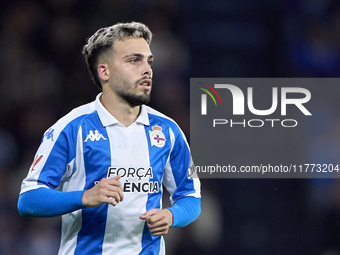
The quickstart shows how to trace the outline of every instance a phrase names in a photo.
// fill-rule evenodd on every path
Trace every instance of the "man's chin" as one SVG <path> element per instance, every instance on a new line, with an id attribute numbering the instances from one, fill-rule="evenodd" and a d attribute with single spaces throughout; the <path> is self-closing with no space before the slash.
<path id="1" fill-rule="evenodd" d="M 150 93 L 138 96 L 127 96 L 123 97 L 130 105 L 134 107 L 135 106 L 139 106 L 144 104 L 148 104 L 150 100 Z"/>

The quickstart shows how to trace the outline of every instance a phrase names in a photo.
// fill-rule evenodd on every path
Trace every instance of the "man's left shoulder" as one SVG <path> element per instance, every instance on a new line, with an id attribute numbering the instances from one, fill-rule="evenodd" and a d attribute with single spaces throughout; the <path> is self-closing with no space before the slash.
<path id="1" fill-rule="evenodd" d="M 168 116 L 154 109 L 149 106 L 144 105 L 144 107 L 147 112 L 149 116 L 150 122 L 154 121 L 158 121 L 164 123 L 164 124 L 169 126 L 173 128 L 174 127 L 179 128 L 179 127 L 175 120 L 174 120 Z"/>

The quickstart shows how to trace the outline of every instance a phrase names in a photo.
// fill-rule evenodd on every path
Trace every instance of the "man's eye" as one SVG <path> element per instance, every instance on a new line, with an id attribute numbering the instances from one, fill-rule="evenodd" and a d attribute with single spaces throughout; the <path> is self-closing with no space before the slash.
<path id="1" fill-rule="evenodd" d="M 151 67 L 153 63 L 153 61 L 151 60 L 149 60 L 148 63 Z"/>
<path id="2" fill-rule="evenodd" d="M 133 63 L 138 63 L 138 59 L 131 59 L 130 62 Z"/>

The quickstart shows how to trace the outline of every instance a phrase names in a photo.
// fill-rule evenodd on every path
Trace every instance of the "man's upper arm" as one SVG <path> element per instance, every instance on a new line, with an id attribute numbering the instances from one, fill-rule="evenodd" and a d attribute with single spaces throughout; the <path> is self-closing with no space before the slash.
<path id="1" fill-rule="evenodd" d="M 82 129 L 77 122 L 75 126 L 74 123 L 60 121 L 47 130 L 43 136 L 41 143 L 37 151 L 27 176 L 22 183 L 20 195 L 18 202 L 18 209 L 21 215 L 35 217 L 50 217 L 64 214 L 82 208 L 81 198 L 83 191 L 75 192 L 62 192 L 55 190 L 60 186 L 64 179 L 72 175 L 75 167 L 75 162 L 77 142 L 78 137 Z"/>
<path id="2" fill-rule="evenodd" d="M 171 195 L 170 199 L 172 203 L 184 197 L 189 196 L 200 198 L 200 182 L 197 175 L 193 175 L 189 176 L 189 168 L 193 167 L 193 163 L 189 147 L 185 137 L 182 131 L 177 127 L 171 128 L 169 129 L 172 145 L 172 147 L 169 159 L 166 165 L 164 175 L 163 182 L 166 188 Z"/>
<path id="3" fill-rule="evenodd" d="M 22 184 L 20 194 L 38 188 L 46 188 L 55 189 L 59 186 L 62 179 L 65 174 L 65 171 L 72 172 L 74 165 L 74 159 L 76 155 L 77 127 L 72 123 L 65 121 L 58 121 L 57 123 L 47 130 L 44 134 L 39 147 L 36 153 L 32 164 L 25 179 Z"/>

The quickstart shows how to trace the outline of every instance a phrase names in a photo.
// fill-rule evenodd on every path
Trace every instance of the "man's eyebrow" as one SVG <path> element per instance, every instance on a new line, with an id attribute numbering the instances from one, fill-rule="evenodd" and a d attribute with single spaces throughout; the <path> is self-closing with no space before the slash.
<path id="1" fill-rule="evenodd" d="M 123 57 L 123 59 L 129 57 L 133 57 L 134 56 L 135 57 L 142 58 L 146 56 L 140 53 L 132 53 L 130 54 L 129 54 Z M 149 55 L 148 58 L 149 59 L 153 59 L 154 58 L 153 55 Z"/>

